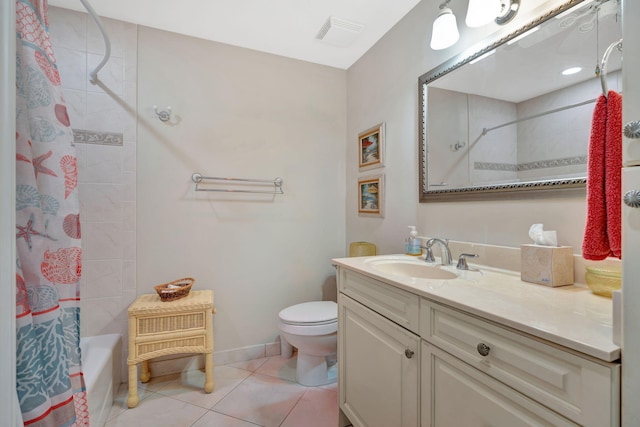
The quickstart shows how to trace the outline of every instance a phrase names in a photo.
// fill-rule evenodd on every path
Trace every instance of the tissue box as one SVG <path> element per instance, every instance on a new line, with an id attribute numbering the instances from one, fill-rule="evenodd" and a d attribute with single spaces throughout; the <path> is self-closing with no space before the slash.
<path id="1" fill-rule="evenodd" d="M 555 247 L 527 244 L 521 246 L 521 280 L 553 287 L 562 286 L 573 284 L 574 278 L 574 269 L 573 252 L 572 247 L 566 246 Z"/>

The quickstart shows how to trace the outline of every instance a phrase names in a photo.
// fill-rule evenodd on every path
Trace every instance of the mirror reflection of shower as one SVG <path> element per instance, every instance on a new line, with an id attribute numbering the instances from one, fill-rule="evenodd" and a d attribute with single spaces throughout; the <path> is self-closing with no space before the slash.
<path id="1" fill-rule="evenodd" d="M 586 158 L 592 113 L 596 99 L 602 92 L 601 86 L 620 91 L 622 55 L 615 51 L 610 55 L 605 72 L 601 74 L 600 65 L 606 48 L 621 39 L 620 0 L 597 0 L 578 5 L 534 27 L 527 28 L 516 38 L 496 48 L 496 53 L 490 56 L 480 55 L 474 60 L 461 66 L 445 63 L 421 77 L 424 132 L 419 133 L 424 139 L 425 165 L 419 169 L 429 176 L 422 180 L 425 190 L 480 188 L 499 185 L 506 186 L 545 181 L 586 180 Z M 574 74 L 560 72 L 574 67 Z"/>

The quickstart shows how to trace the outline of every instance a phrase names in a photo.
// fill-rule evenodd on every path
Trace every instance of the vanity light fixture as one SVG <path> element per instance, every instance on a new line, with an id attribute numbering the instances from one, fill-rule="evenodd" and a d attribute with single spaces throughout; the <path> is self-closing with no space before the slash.
<path id="1" fill-rule="evenodd" d="M 480 27 L 493 21 L 499 25 L 503 25 L 511 21 L 516 15 L 520 7 L 520 0 L 469 0 L 467 13 L 465 22 L 468 27 Z M 433 50 L 439 50 L 447 48 L 456 43 L 459 38 L 456 18 L 453 12 L 448 6 L 451 0 L 445 0 L 439 7 L 440 11 L 436 19 L 433 24 L 430 46 Z"/>
<path id="2" fill-rule="evenodd" d="M 493 21 L 499 25 L 503 25 L 512 20 L 516 15 L 519 9 L 520 4 L 520 0 L 469 0 L 465 22 L 468 27 L 474 28 L 483 26 Z"/>
<path id="3" fill-rule="evenodd" d="M 504 25 L 512 20 L 517 14 L 519 10 L 520 6 L 520 0 L 500 0 L 501 6 L 500 10 L 495 19 L 495 23 L 499 25 Z"/>
<path id="4" fill-rule="evenodd" d="M 568 76 L 569 75 L 575 74 L 581 71 L 583 69 L 580 67 L 572 67 L 562 71 L 562 75 Z"/>
<path id="5" fill-rule="evenodd" d="M 468 27 L 475 28 L 483 26 L 492 22 L 501 10 L 501 0 L 469 0 L 465 23 Z"/>
<path id="6" fill-rule="evenodd" d="M 448 5 L 451 0 L 444 0 L 446 1 L 439 6 L 440 11 L 436 19 L 433 24 L 430 46 L 433 50 L 441 50 L 449 47 L 456 43 L 459 38 L 459 35 L 456 18 L 452 11 L 448 6 Z"/>

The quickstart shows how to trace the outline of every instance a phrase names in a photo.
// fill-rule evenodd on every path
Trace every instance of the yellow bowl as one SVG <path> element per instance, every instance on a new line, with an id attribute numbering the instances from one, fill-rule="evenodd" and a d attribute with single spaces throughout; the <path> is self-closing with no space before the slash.
<path id="1" fill-rule="evenodd" d="M 585 278 L 588 286 L 592 291 L 595 294 L 611 298 L 613 290 L 621 289 L 621 266 L 587 266 L 586 271 Z"/>

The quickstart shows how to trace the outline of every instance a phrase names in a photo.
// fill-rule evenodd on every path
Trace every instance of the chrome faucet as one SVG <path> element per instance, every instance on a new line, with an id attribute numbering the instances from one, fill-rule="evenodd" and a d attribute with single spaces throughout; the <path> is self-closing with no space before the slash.
<path id="1" fill-rule="evenodd" d="M 434 243 L 439 244 L 441 251 L 441 261 L 442 265 L 449 266 L 452 262 L 452 256 L 450 250 L 448 246 L 448 241 L 443 240 L 438 238 L 431 238 L 426 242 L 426 246 L 422 247 L 426 250 L 425 262 L 435 262 L 435 259 L 433 255 L 432 247 Z"/>

